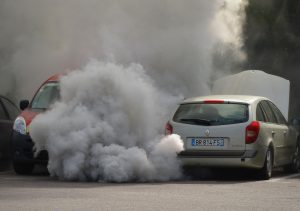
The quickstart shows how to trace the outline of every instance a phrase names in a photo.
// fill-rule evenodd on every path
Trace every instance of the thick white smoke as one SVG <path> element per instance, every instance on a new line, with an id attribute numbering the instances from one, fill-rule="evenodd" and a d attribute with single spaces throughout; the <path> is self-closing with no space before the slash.
<path id="1" fill-rule="evenodd" d="M 64 76 L 61 81 L 62 100 L 55 104 L 51 110 L 35 118 L 30 128 L 33 139 L 39 149 L 46 147 L 50 154 L 49 170 L 51 174 L 62 179 L 82 180 L 86 179 L 116 181 L 127 181 L 132 180 L 147 181 L 174 179 L 181 177 L 180 166 L 176 159 L 176 152 L 182 150 L 182 142 L 176 135 L 162 138 L 162 129 L 176 103 L 184 97 L 209 94 L 211 79 L 228 71 L 233 65 L 243 60 L 240 37 L 242 16 L 243 0 L 184 1 L 180 0 L 86 0 L 27 0 L 21 1 L 0 1 L 0 86 L 2 92 L 22 98 L 31 96 L 43 80 L 52 74 L 66 70 L 81 69 Z M 215 65 L 215 59 L 221 57 Z"/>
<path id="2" fill-rule="evenodd" d="M 191 0 L 187 1 L 177 0 L 74 0 L 21 0 L 1 0 L 0 5 L 0 94 L 9 94 L 17 99 L 31 98 L 41 81 L 55 73 L 59 73 L 67 69 L 79 68 L 85 65 L 91 57 L 102 61 L 112 59 L 122 64 L 138 63 L 142 65 L 160 88 L 176 94 L 183 94 L 187 97 L 195 95 L 207 94 L 210 87 L 206 84 L 215 75 L 216 71 L 212 64 L 212 57 L 214 46 L 218 45 L 217 52 L 225 52 L 228 47 L 234 51 L 233 55 L 225 55 L 226 59 L 227 69 L 240 53 L 240 35 L 242 11 L 242 0 Z M 226 45 L 229 41 L 231 45 Z"/>
<path id="3" fill-rule="evenodd" d="M 36 117 L 30 127 L 30 132 L 38 150 L 45 147 L 48 151 L 50 159 L 48 168 L 51 174 L 62 179 L 81 180 L 91 179 L 96 180 L 104 180 L 120 182 L 136 180 L 141 181 L 149 181 L 177 179 L 181 176 L 180 166 L 176 158 L 176 153 L 183 149 L 183 143 L 177 135 L 165 137 L 159 136 L 162 132 L 167 115 L 170 113 L 169 109 L 173 108 L 178 99 L 158 90 L 144 70 L 140 65 L 135 64 L 125 67 L 111 63 L 104 63 L 92 61 L 81 71 L 74 71 L 61 79 L 61 100 L 49 111 Z"/>

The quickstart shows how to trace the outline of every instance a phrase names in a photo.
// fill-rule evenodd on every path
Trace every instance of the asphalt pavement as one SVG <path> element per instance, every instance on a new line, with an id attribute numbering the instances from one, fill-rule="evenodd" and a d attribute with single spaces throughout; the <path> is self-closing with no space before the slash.
<path id="1" fill-rule="evenodd" d="M 36 169 L 33 175 L 27 176 L 20 176 L 15 174 L 12 170 L 8 170 L 0 172 L 0 210 L 130 210 L 134 211 L 149 210 L 240 210 L 300 210 L 300 174 L 285 174 L 278 170 L 271 180 L 263 181 L 258 180 L 254 177 L 249 177 L 244 174 L 237 174 L 236 171 L 227 171 L 211 172 L 205 169 L 200 172 L 197 178 L 166 182 L 156 183 L 116 183 L 94 182 L 75 182 L 59 181 L 53 178 L 49 177 L 46 170 L 42 168 Z"/>

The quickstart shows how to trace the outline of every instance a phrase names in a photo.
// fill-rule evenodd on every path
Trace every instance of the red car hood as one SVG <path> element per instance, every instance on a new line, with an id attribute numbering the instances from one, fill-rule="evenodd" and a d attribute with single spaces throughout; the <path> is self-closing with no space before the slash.
<path id="1" fill-rule="evenodd" d="M 28 126 L 29 126 L 32 121 L 35 117 L 37 115 L 41 113 L 41 111 L 39 112 L 40 111 L 35 111 L 27 109 L 23 111 L 20 115 L 21 116 L 25 119 L 27 127 Z"/>

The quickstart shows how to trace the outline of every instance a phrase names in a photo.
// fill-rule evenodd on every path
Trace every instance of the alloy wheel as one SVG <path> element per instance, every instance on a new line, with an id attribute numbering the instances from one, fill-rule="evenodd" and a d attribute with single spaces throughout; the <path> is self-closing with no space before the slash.
<path id="1" fill-rule="evenodd" d="M 271 177 L 272 171 L 272 157 L 271 152 L 269 149 L 267 152 L 266 158 L 266 162 L 267 172 L 269 176 L 270 177 Z"/>

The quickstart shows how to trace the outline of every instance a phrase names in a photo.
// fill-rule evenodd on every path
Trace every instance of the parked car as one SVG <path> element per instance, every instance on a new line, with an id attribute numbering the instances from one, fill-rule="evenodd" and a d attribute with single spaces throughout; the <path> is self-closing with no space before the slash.
<path id="1" fill-rule="evenodd" d="M 10 154 L 10 135 L 12 131 L 13 123 L 14 119 L 17 117 L 20 112 L 19 110 L 12 101 L 7 98 L 3 96 L 0 96 L 0 161 L 9 160 Z"/>
<path id="2" fill-rule="evenodd" d="M 300 118 L 298 117 L 293 117 L 295 118 L 291 118 L 290 123 L 300 134 Z"/>
<path id="3" fill-rule="evenodd" d="M 60 75 L 54 75 L 44 82 L 38 90 L 31 101 L 25 100 L 20 101 L 20 108 L 23 112 L 14 120 L 13 130 L 11 138 L 12 146 L 12 157 L 13 167 L 16 173 L 21 174 L 27 174 L 31 173 L 35 165 L 35 164 L 39 164 L 46 165 L 48 162 L 48 154 L 46 150 L 41 150 L 35 158 L 34 153 L 34 144 L 30 136 L 29 126 L 33 119 L 40 113 L 45 111 L 58 99 L 60 94 L 59 89 L 59 79 Z"/>
<path id="4" fill-rule="evenodd" d="M 277 107 L 267 98 L 255 96 L 237 95 L 215 95 L 188 99 L 182 102 L 179 106 L 172 119 L 166 125 L 166 134 L 179 134 L 184 142 L 184 150 L 178 155 L 184 166 L 228 167 L 237 167 L 258 169 L 262 179 L 269 179 L 272 175 L 272 171 L 273 167 L 283 166 L 286 171 L 297 172 L 300 165 L 300 155 L 299 151 L 300 147 L 299 135 L 294 128 L 289 126 L 285 118 Z"/>

